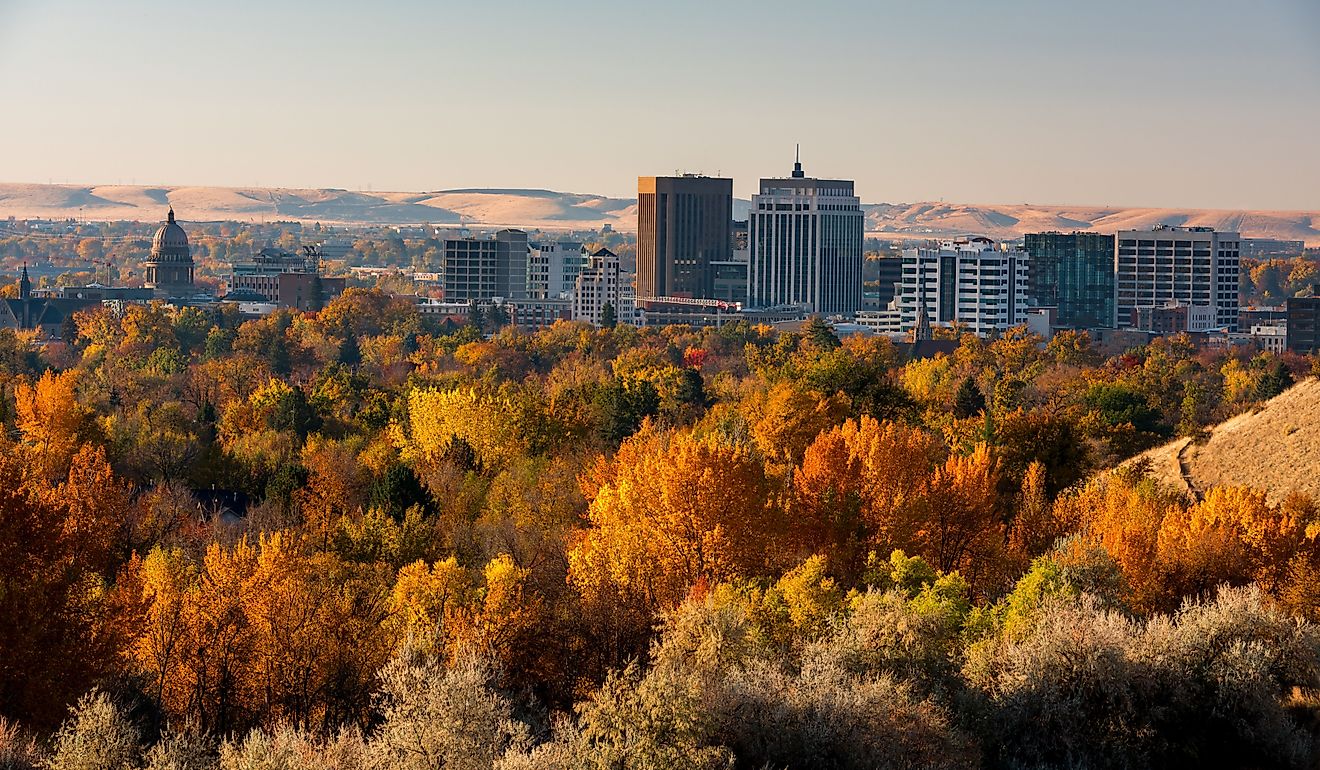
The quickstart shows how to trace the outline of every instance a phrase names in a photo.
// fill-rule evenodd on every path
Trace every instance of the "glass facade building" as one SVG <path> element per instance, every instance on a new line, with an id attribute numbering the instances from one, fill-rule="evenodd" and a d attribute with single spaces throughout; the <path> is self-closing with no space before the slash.
<path id="1" fill-rule="evenodd" d="M 1079 329 L 1112 328 L 1115 323 L 1116 284 L 1115 279 L 1115 236 L 1086 232 L 1063 233 L 1047 232 L 1025 235 L 1025 250 L 1030 256 L 1029 267 L 1028 298 L 1031 305 L 1057 308 L 1057 323 L 1062 326 Z"/>

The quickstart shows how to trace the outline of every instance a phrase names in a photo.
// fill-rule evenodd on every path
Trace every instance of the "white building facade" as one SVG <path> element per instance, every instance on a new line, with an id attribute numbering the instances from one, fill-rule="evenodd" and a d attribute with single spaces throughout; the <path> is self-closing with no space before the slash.
<path id="1" fill-rule="evenodd" d="M 527 295 L 532 298 L 549 299 L 571 296 L 575 288 L 575 279 L 587 261 L 587 252 L 581 243 L 565 241 L 530 243 L 527 266 Z"/>
<path id="2" fill-rule="evenodd" d="M 944 241 L 934 248 L 914 248 L 903 251 L 902 280 L 896 285 L 896 296 L 891 305 L 891 321 L 887 326 L 905 333 L 916 327 L 919 312 L 923 308 L 931 326 L 951 327 L 957 324 L 968 331 L 985 336 L 1027 323 L 1029 257 L 1026 252 L 999 246 L 989 238 L 974 238 L 969 240 Z"/>
<path id="3" fill-rule="evenodd" d="M 812 313 L 851 316 L 862 308 L 862 277 L 864 222 L 859 198 L 854 195 L 853 181 L 806 178 L 798 162 L 790 178 L 760 179 L 759 194 L 752 196 L 748 227 L 749 262 L 747 304 L 755 309 L 805 304 Z"/>
<path id="4" fill-rule="evenodd" d="M 1161 307 L 1171 303 L 1179 303 L 1201 308 L 1214 308 L 1215 326 L 1233 332 L 1238 331 L 1240 258 L 1240 234 L 1233 232 L 1216 232 L 1212 228 L 1160 226 L 1151 231 L 1122 231 L 1118 232 L 1115 259 L 1116 281 L 1116 327 L 1125 329 L 1133 325 L 1133 311 L 1139 308 Z"/>
<path id="5" fill-rule="evenodd" d="M 592 254 L 576 278 L 572 304 L 572 320 L 583 321 L 600 326 L 605 305 L 610 305 L 615 311 L 616 322 L 629 323 L 630 319 L 624 317 L 621 306 L 621 275 L 619 258 L 607 249 L 602 248 Z"/>

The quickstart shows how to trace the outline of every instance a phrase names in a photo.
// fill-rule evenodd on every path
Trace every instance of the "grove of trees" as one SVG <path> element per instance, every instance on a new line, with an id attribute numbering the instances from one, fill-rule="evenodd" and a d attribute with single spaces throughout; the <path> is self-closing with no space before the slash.
<path id="1" fill-rule="evenodd" d="M 1246 488 L 1213 488 L 1196 500 L 1160 486 L 1133 454 L 1251 408 L 1311 372 L 1312 361 L 1239 350 L 1197 350 L 1184 338 L 1163 339 L 1106 359 L 1078 332 L 1044 341 L 1017 330 L 990 341 L 966 335 L 952 354 L 917 360 L 886 339 L 838 336 L 818 321 L 795 333 L 750 326 L 598 329 L 564 322 L 537 333 L 429 323 L 405 300 L 354 288 L 316 313 L 283 312 L 247 322 L 227 312 L 147 306 L 80 313 L 68 342 L 45 344 L 3 329 L 0 341 L 0 766 L 16 768 L 505 768 L 1313 767 L 1320 756 L 1320 508 L 1311 499 Z"/>

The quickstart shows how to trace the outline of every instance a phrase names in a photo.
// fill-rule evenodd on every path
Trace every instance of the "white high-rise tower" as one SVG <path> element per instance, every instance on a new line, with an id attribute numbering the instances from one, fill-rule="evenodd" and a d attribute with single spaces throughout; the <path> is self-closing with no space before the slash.
<path id="1" fill-rule="evenodd" d="M 783 305 L 803 305 L 813 313 L 852 315 L 862 308 L 863 216 L 853 181 L 805 178 L 800 161 L 795 161 L 792 177 L 760 179 L 759 193 L 752 198 L 749 220 L 749 253 L 748 300 L 750 307 L 771 307 Z"/>

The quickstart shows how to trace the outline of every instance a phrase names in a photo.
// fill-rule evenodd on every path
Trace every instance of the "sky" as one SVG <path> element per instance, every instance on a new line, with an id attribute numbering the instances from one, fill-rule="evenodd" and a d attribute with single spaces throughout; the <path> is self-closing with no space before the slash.
<path id="1" fill-rule="evenodd" d="M 0 0 L 0 182 L 306 187 L 410 191 L 464 188 L 533 188 L 632 197 L 638 176 L 690 172 L 733 176 L 739 197 L 751 196 L 760 177 L 787 175 L 799 142 L 807 174 L 854 179 L 863 202 L 1069 203 L 1101 205 L 1320 210 L 1320 0 L 598 0 L 318 0 L 174 0 Z"/>

